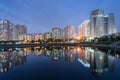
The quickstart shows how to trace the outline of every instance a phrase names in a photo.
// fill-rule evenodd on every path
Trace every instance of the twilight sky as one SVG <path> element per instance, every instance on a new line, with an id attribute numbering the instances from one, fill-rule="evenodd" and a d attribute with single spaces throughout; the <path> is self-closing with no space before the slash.
<path id="1" fill-rule="evenodd" d="M 12 23 L 19 24 L 23 24 L 27 25 L 28 31 L 28 33 L 42 33 L 51 31 L 51 28 L 56 27 L 64 28 L 67 25 L 74 25 L 77 31 L 78 25 L 80 25 L 84 20 L 89 19 L 89 15 L 91 11 L 99 8 L 103 8 L 105 13 L 106 14 L 114 12 L 116 21 L 117 31 L 119 31 L 120 33 L 120 10 L 119 6 L 120 4 L 120 0 L 0 0 L 0 19 L 7 19 L 11 21 Z"/>

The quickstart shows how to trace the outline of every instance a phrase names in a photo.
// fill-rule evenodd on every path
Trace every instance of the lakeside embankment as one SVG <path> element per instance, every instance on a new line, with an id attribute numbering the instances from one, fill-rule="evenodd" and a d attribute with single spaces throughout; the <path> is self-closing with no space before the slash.
<path id="1" fill-rule="evenodd" d="M 108 45 L 104 44 L 94 44 L 96 43 L 92 44 L 88 44 L 76 43 L 42 43 L 38 44 L 32 43 L 30 44 L 0 44 L 0 48 L 21 48 L 30 47 L 34 47 L 38 46 L 45 47 L 55 46 L 59 47 L 66 46 L 78 46 L 91 47 L 95 47 L 108 48 L 114 49 L 116 51 L 120 52 L 120 48 L 119 44 L 118 46 L 110 44 L 109 45 L 107 44 Z"/>
<path id="2" fill-rule="evenodd" d="M 78 43 L 41 43 L 39 44 L 31 43 L 29 44 L 0 44 L 0 48 L 6 47 L 10 48 L 8 47 L 29 47 L 42 46 L 87 46 L 100 47 L 104 47 L 108 48 L 106 47 L 111 48 L 120 47 L 120 46 L 117 46 L 109 44 L 110 45 L 102 44 L 94 44 L 96 43 L 92 44 L 88 44 Z"/>

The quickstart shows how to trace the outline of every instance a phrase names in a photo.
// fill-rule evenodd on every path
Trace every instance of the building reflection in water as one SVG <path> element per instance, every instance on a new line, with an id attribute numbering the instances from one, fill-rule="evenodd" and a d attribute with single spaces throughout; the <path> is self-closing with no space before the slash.
<path id="1" fill-rule="evenodd" d="M 111 53 L 108 49 L 108 52 L 103 52 L 96 49 L 96 50 L 93 49 L 89 47 L 59 47 L 61 48 L 51 47 L 47 48 L 41 47 L 37 46 L 39 47 L 29 48 L 23 48 L 19 50 L 13 51 L 0 51 L 0 72 L 5 72 L 7 71 L 14 66 L 17 66 L 25 64 L 26 62 L 27 55 L 35 54 L 35 55 L 39 56 L 43 55 L 47 57 L 50 57 L 52 61 L 64 60 L 68 62 L 73 62 L 75 59 L 75 53 L 79 54 L 77 59 L 84 67 L 89 68 L 91 73 L 95 76 L 100 77 L 102 76 L 104 71 L 114 71 L 115 61 L 116 57 L 120 56 L 118 54 L 114 56 L 109 54 L 111 54 Z"/>
<path id="2" fill-rule="evenodd" d="M 90 58 L 90 63 L 91 67 L 90 68 L 90 72 L 94 75 L 99 77 L 102 76 L 104 70 L 105 71 L 113 71 L 114 70 L 115 62 L 115 57 L 113 56 L 100 51 L 94 51 L 94 53 L 91 53 Z"/>
<path id="3" fill-rule="evenodd" d="M 89 52 L 81 47 L 77 47 L 78 59 L 78 61 L 82 64 L 83 64 L 84 67 L 90 67 L 90 56 Z"/>
<path id="4" fill-rule="evenodd" d="M 43 55 L 51 57 L 52 60 L 56 61 L 62 59 L 66 60 L 64 61 L 68 61 L 70 62 L 74 60 L 74 55 L 75 51 L 73 50 L 76 50 L 72 47 L 73 48 L 69 47 L 57 49 L 57 48 L 50 49 L 48 48 L 49 49 L 46 48 L 34 47 L 34 49 L 32 48 L 23 48 L 18 51 L 19 50 L 15 51 L 0 51 L 0 72 L 5 72 L 7 71 L 14 66 L 17 66 L 25 64 L 26 62 L 27 55 L 36 54 L 38 56 Z"/>
<path id="5" fill-rule="evenodd" d="M 49 49 L 45 49 L 44 53 L 46 53 L 43 55 L 51 57 L 53 61 L 58 61 L 56 60 L 64 59 L 65 61 L 72 62 L 74 59 L 75 48 L 71 47 L 65 47 L 61 48 L 57 48 Z"/>
<path id="6" fill-rule="evenodd" d="M 100 77 L 102 76 L 104 71 L 114 71 L 115 61 L 116 58 L 113 56 L 109 54 L 98 50 L 94 50 L 90 48 L 85 48 L 83 49 L 79 47 L 77 49 L 78 57 L 78 61 L 84 65 L 85 67 L 89 67 L 90 68 L 90 72 L 95 76 Z"/>
<path id="7" fill-rule="evenodd" d="M 26 63 L 26 53 L 25 55 L 23 51 L 1 51 L 0 54 L 0 72 L 4 72 L 8 71 L 11 67 L 16 66 L 22 65 Z"/>
<path id="8" fill-rule="evenodd" d="M 34 52 L 32 52 L 39 56 L 43 54 L 44 52 L 44 50 L 39 48 L 41 47 L 39 45 L 38 47 L 34 47 Z M 31 51 L 32 51 L 32 50 L 31 49 Z"/>
<path id="9" fill-rule="evenodd" d="M 30 47 L 26 48 L 24 48 L 20 50 L 25 51 L 23 52 L 27 55 L 33 54 L 34 53 L 32 49 L 33 48 L 28 48 Z"/>
<path id="10" fill-rule="evenodd" d="M 71 62 L 74 61 L 75 48 L 73 47 L 67 47 L 64 51 L 64 57 L 65 61 Z"/>

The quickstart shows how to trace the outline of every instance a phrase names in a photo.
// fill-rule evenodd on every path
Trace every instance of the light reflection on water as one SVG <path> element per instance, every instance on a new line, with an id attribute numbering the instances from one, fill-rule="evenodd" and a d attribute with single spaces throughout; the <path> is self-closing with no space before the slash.
<path id="1" fill-rule="evenodd" d="M 27 57 L 29 56 L 38 55 L 36 56 L 42 56 L 50 58 L 51 61 L 58 61 L 63 60 L 64 62 L 62 63 L 69 62 L 76 62 L 75 65 L 76 66 L 78 66 L 80 63 L 84 68 L 89 69 L 89 73 L 93 75 L 91 76 L 101 77 L 105 74 L 102 73 L 108 72 L 107 73 L 111 72 L 117 74 L 114 70 L 115 70 L 116 60 L 120 61 L 119 56 L 120 55 L 116 53 L 111 50 L 100 50 L 97 48 L 93 49 L 90 47 L 81 47 L 77 46 L 79 47 L 50 47 L 48 48 L 44 47 L 40 47 L 22 48 L 19 50 L 13 50 L 9 49 L 6 51 L 0 51 L 0 73 L 4 73 L 2 74 L 9 72 L 10 69 L 14 69 L 15 67 L 23 65 L 27 65 Z M 120 67 L 120 64 L 116 64 L 119 65 Z M 40 58 L 42 57 L 38 57 Z M 30 59 L 32 59 L 31 57 Z M 71 65 L 73 65 L 72 63 Z M 81 72 L 80 74 L 82 74 Z"/>

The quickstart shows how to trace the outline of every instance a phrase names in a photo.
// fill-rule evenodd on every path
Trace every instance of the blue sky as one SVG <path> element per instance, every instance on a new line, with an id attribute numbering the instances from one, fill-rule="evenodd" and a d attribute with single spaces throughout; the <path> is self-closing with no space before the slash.
<path id="1" fill-rule="evenodd" d="M 42 33 L 46 32 L 51 31 L 51 28 L 56 27 L 64 28 L 67 25 L 74 25 L 77 31 L 78 25 L 80 25 L 84 20 L 89 19 L 89 15 L 91 11 L 99 8 L 103 8 L 105 13 L 105 14 L 112 13 L 112 11 L 115 15 L 115 18 L 116 22 L 117 30 L 120 31 L 120 10 L 119 6 L 120 0 L 0 0 L 0 19 L 7 19 L 16 24 L 23 24 L 27 25 L 28 31 L 30 33 Z"/>

